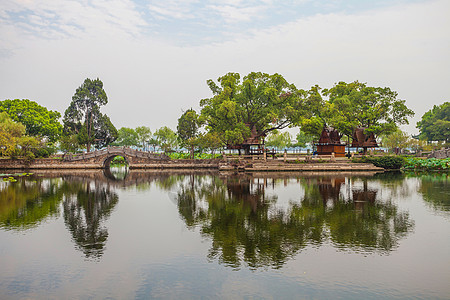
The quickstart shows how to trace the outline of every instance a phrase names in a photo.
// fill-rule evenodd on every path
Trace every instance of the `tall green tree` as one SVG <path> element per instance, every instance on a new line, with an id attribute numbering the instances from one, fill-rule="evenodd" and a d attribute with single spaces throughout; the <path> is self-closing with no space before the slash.
<path id="1" fill-rule="evenodd" d="M 138 126 L 140 127 L 136 127 L 135 132 L 136 132 L 138 136 L 139 146 L 143 148 L 144 149 L 148 146 L 150 139 L 151 141 L 152 135 L 150 128 L 145 126 Z"/>
<path id="2" fill-rule="evenodd" d="M 34 136 L 40 136 L 45 138 L 50 142 L 55 142 L 59 137 L 62 131 L 62 126 L 59 121 L 61 114 L 56 111 L 51 111 L 35 102 L 27 99 L 20 99 L 10 100 L 8 99 L 0 102 L 0 112 L 6 112 L 14 121 L 22 123 L 25 127 L 27 135 Z"/>
<path id="3" fill-rule="evenodd" d="M 5 112 L 1 112 L 0 115 L 0 156 L 9 156 L 13 155 L 19 143 L 20 139 L 25 133 L 25 127 L 23 124 L 13 121 L 9 115 Z"/>
<path id="4" fill-rule="evenodd" d="M 158 144 L 164 152 L 168 152 L 173 150 L 177 145 L 177 135 L 173 130 L 166 126 L 164 126 L 155 131 L 154 135 L 158 142 Z"/>
<path id="5" fill-rule="evenodd" d="M 387 135 L 396 131 L 399 125 L 409 124 L 408 118 L 414 116 L 414 112 L 405 105 L 405 100 L 397 99 L 398 93 L 387 87 L 371 87 L 364 83 L 355 81 L 351 83 L 340 82 L 330 89 L 323 90 L 323 95 L 329 97 L 329 105 L 325 117 L 326 123 L 336 129 L 343 134 L 351 137 L 353 130 L 357 127 L 365 128 L 364 132 L 368 134 L 372 133 L 376 136 L 383 134 Z"/>
<path id="6" fill-rule="evenodd" d="M 311 144 L 313 141 L 313 136 L 307 134 L 302 131 L 300 131 L 296 136 L 296 141 L 294 145 L 292 146 L 302 148 L 306 147 L 307 144 Z"/>
<path id="7" fill-rule="evenodd" d="M 405 132 L 399 129 L 394 132 L 390 134 L 381 136 L 382 144 L 383 146 L 387 148 L 391 151 L 395 151 L 396 147 L 401 153 L 401 150 L 413 145 L 412 144 L 411 141 L 411 137 Z"/>
<path id="8" fill-rule="evenodd" d="M 135 130 L 133 128 L 121 127 L 118 131 L 118 137 L 114 143 L 114 145 L 121 146 L 138 146 L 139 144 L 139 137 Z"/>
<path id="9" fill-rule="evenodd" d="M 239 73 L 229 73 L 219 78 L 218 85 L 212 80 L 206 81 L 213 94 L 213 98 L 207 98 L 200 101 L 202 109 L 201 114 L 205 118 L 208 131 L 218 133 L 224 144 L 231 145 L 238 145 L 242 143 L 254 133 L 258 137 L 263 137 L 271 131 L 285 128 L 296 123 L 305 111 L 299 92 L 294 85 L 289 83 L 279 74 L 271 75 L 259 72 L 253 72 L 244 77 L 242 81 Z"/>
<path id="10" fill-rule="evenodd" d="M 106 92 L 104 91 L 102 81 L 98 78 L 94 80 L 87 78 L 83 83 L 76 91 L 68 108 L 65 112 L 64 119 L 64 135 L 76 135 L 80 144 L 85 145 L 89 153 L 92 143 L 99 147 L 103 147 L 114 141 L 117 137 L 118 133 L 108 117 L 100 112 L 100 107 L 108 103 Z"/>
<path id="11" fill-rule="evenodd" d="M 183 113 L 178 120 L 177 132 L 178 138 L 180 145 L 189 149 L 192 160 L 194 157 L 194 148 L 198 143 L 199 129 L 201 125 L 201 121 L 200 117 L 196 112 L 196 111 L 191 108 Z"/>
<path id="12" fill-rule="evenodd" d="M 419 138 L 424 140 L 431 141 L 438 141 L 448 143 L 450 143 L 450 102 L 445 102 L 438 106 L 433 106 L 433 108 L 425 113 L 422 117 L 421 121 L 418 122 L 416 127 L 420 130 Z"/>

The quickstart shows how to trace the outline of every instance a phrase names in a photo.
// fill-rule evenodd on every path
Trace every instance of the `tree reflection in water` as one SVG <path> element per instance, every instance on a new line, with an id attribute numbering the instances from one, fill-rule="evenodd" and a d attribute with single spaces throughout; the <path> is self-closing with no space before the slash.
<path id="1" fill-rule="evenodd" d="M 178 210 L 188 227 L 200 226 L 203 235 L 212 239 L 212 246 L 209 253 L 209 258 L 237 269 L 243 264 L 252 269 L 264 267 L 280 268 L 290 258 L 307 246 L 319 246 L 326 241 L 330 241 L 339 249 L 359 252 L 387 254 L 398 246 L 398 241 L 411 230 L 413 225 L 407 212 L 400 212 L 395 204 L 389 201 L 382 201 L 377 198 L 378 189 L 368 188 L 367 178 L 354 184 L 355 180 L 342 177 L 314 177 L 298 179 L 304 191 L 304 195 L 298 201 L 292 202 L 284 209 L 276 208 L 277 196 L 266 196 L 267 180 L 271 180 L 276 187 L 276 179 L 260 179 L 244 176 L 213 177 L 209 180 L 199 180 L 193 176 L 181 185 L 178 194 Z"/>
<path id="2" fill-rule="evenodd" d="M 450 188 L 450 179 L 448 173 L 436 173 L 432 174 L 420 174 L 421 181 L 420 182 L 419 191 L 422 195 L 424 200 L 436 211 L 443 214 L 448 217 L 450 212 L 450 196 L 449 192 Z M 419 176 L 417 175 L 409 174 L 412 176 Z"/>
<path id="3" fill-rule="evenodd" d="M 0 228 L 8 230 L 15 230 L 19 231 L 31 229 L 51 218 L 57 218 L 60 214 L 60 208 L 62 202 L 64 220 L 77 248 L 82 251 L 87 259 L 99 259 L 103 253 L 108 235 L 106 227 L 102 226 L 102 222 L 108 218 L 111 212 L 118 202 L 118 196 L 112 189 L 101 173 L 92 173 L 93 177 L 83 176 L 60 175 L 55 173 L 53 178 L 43 178 L 39 176 L 32 176 L 25 178 L 18 178 L 17 182 L 12 183 L 0 182 Z"/>
<path id="4" fill-rule="evenodd" d="M 413 224 L 407 212 L 400 211 L 390 197 L 397 194 L 409 194 L 417 188 L 409 188 L 403 176 L 398 180 L 397 175 L 388 174 L 371 177 L 319 176 L 305 176 L 290 177 L 283 175 L 264 175 L 253 177 L 249 175 L 229 176 L 181 174 L 154 172 L 131 172 L 121 181 L 109 179 L 101 172 L 90 172 L 77 175 L 48 174 L 49 179 L 36 176 L 21 178 L 15 183 L 0 183 L 0 228 L 8 230 L 25 230 L 36 227 L 47 219 L 58 216 L 62 212 L 66 226 L 71 234 L 77 249 L 81 250 L 87 259 L 98 260 L 104 252 L 108 236 L 107 228 L 103 224 L 118 203 L 118 196 L 114 191 L 114 187 L 133 187 L 144 190 L 154 187 L 172 194 L 173 189 L 177 190 L 175 198 L 179 213 L 188 228 L 200 228 L 201 234 L 211 239 L 212 243 L 208 258 L 235 268 L 245 265 L 252 269 L 261 268 L 280 268 L 291 258 L 307 247 L 318 247 L 325 243 L 331 243 L 337 250 L 387 254 L 399 246 L 399 240 L 412 230 Z M 281 185 L 294 183 L 297 191 L 285 207 L 280 206 L 286 196 L 276 191 Z M 425 199 L 439 199 L 432 203 L 440 203 L 445 200 L 438 191 L 431 192 L 427 190 L 427 179 L 419 187 Z"/>
<path id="5" fill-rule="evenodd" d="M 64 216 L 64 221 L 70 232 L 76 245 L 85 255 L 89 259 L 99 259 L 103 254 L 108 235 L 106 227 L 102 226 L 102 222 L 109 217 L 111 212 L 118 202 L 118 195 L 110 191 L 109 187 L 96 183 L 92 187 L 90 181 L 77 183 L 74 187 L 78 192 L 65 194 L 65 198 L 63 202 Z"/>
<path id="6" fill-rule="evenodd" d="M 0 228 L 10 230 L 27 230 L 36 227 L 47 219 L 58 216 L 61 209 L 59 209 L 62 196 L 61 186 L 63 185 L 62 180 L 52 180 L 40 178 L 34 178 L 30 181 L 29 178 L 19 178 L 17 182 L 12 183 L 4 182 L 0 182 Z"/>

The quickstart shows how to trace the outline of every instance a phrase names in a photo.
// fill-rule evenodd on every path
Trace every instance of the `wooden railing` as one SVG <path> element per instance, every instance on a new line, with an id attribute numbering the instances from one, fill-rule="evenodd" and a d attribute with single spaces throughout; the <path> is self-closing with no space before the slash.
<path id="1" fill-rule="evenodd" d="M 84 160 L 106 155 L 123 155 L 131 157 L 144 158 L 155 160 L 167 160 L 170 158 L 163 154 L 158 154 L 142 151 L 137 150 L 127 147 L 120 147 L 110 146 L 103 149 L 90 152 L 79 153 L 79 154 L 66 153 L 62 158 L 66 161 L 75 161 Z"/>

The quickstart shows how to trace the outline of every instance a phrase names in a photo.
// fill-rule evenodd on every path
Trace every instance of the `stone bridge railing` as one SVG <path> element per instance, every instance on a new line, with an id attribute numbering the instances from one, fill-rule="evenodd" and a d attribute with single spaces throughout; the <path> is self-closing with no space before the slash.
<path id="1" fill-rule="evenodd" d="M 107 148 L 90 152 L 77 154 L 68 153 L 64 155 L 63 160 L 68 161 L 79 161 L 86 160 L 99 157 L 113 155 L 118 155 L 138 158 L 154 160 L 167 160 L 170 158 L 163 154 L 158 154 L 142 151 L 137 150 L 127 147 L 119 147 L 109 146 Z"/>

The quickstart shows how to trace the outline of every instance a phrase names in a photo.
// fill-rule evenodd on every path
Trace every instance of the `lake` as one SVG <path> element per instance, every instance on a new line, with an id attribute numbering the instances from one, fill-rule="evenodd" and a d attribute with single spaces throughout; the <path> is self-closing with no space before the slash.
<path id="1" fill-rule="evenodd" d="M 39 172 L 14 176 L 15 180 L 0 181 L 0 299 L 381 299 L 450 299 L 450 180 L 448 174 L 432 173 L 291 173 L 223 174 L 212 172 L 194 173 L 129 170 L 113 167 L 110 171 L 95 171 Z"/>

